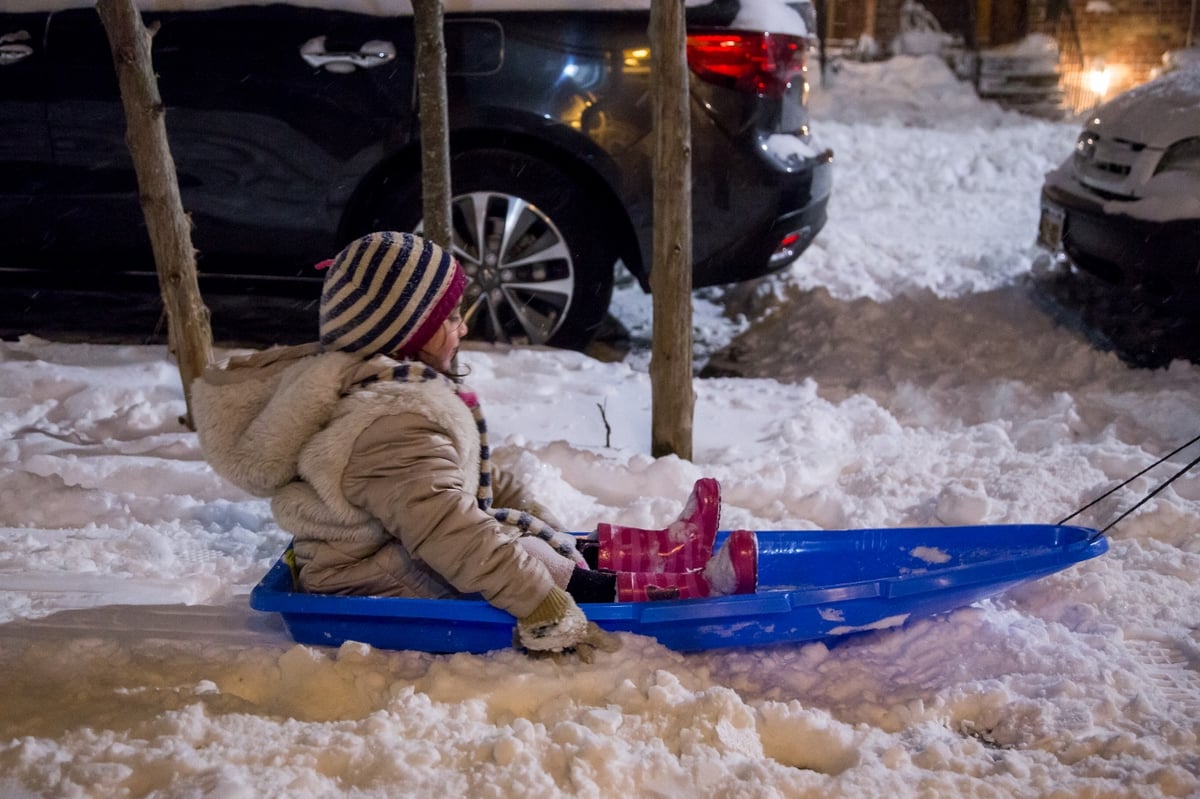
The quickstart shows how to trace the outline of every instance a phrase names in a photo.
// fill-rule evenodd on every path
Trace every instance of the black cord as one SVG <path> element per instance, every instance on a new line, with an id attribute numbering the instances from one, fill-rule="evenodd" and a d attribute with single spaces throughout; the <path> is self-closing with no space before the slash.
<path id="1" fill-rule="evenodd" d="M 1200 434 L 1161 458 L 1090 502 L 1057 523 L 1061 525 L 1097 504 L 1101 501 L 1161 464 L 1178 453 L 1200 440 Z M 1130 512 L 1171 482 L 1194 466 L 1197 462 L 1193 462 L 1177 473 L 1165 483 L 1120 517 L 1101 531 L 1101 534 Z"/>
<path id="2" fill-rule="evenodd" d="M 1160 492 L 1178 478 L 1195 466 L 1200 463 L 1200 456 L 1182 468 L 1144 497 L 1140 501 L 1124 512 L 1102 529 L 1098 531 L 1090 537 L 1089 541 L 1094 541 L 1131 513 Z"/>

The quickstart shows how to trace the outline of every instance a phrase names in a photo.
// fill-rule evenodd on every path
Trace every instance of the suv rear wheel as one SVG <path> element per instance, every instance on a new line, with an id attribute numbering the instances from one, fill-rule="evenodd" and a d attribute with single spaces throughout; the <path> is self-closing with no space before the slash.
<path id="1" fill-rule="evenodd" d="M 453 250 L 470 279 L 463 300 L 463 310 L 473 337 L 496 342 L 543 345 L 580 349 L 587 345 L 607 311 L 611 297 L 616 250 L 611 235 L 605 229 L 606 210 L 564 171 L 542 160 L 505 150 L 472 150 L 452 157 L 452 210 Z M 391 206 L 398 209 L 394 220 L 402 229 L 421 230 L 419 185 L 415 195 Z M 380 223 L 393 216 L 382 213 Z"/>

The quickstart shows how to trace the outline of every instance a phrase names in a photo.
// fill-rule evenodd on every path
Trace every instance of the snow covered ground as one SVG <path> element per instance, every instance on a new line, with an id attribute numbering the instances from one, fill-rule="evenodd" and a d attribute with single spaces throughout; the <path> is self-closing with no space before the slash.
<path id="1" fill-rule="evenodd" d="M 827 644 L 680 655 L 632 634 L 591 663 L 531 661 L 511 649 L 480 656 L 387 652 L 351 643 L 335 650 L 292 645 L 276 617 L 249 610 L 246 595 L 286 544 L 266 505 L 216 478 L 178 419 L 184 408 L 176 370 L 160 347 L 64 345 L 31 338 L 0 344 L 0 797 L 620 797 L 1200 797 L 1200 473 L 1187 474 L 1112 531 L 1110 554 L 945 616 Z M 771 529 L 1055 521 L 1199 433 L 1200 367 L 1179 360 L 1158 371 L 1132 369 L 1039 312 L 1026 287 L 1042 175 L 1070 150 L 1077 126 L 1022 118 L 983 103 L 933 60 L 904 58 L 870 66 L 848 64 L 814 99 L 817 133 L 838 155 L 829 227 L 789 273 L 762 282 L 742 305 L 753 318 L 728 321 L 708 298 L 696 302 L 699 355 L 717 351 L 745 377 L 697 380 L 695 461 L 650 457 L 645 357 L 604 364 L 573 353 L 471 351 L 463 355 L 488 417 L 499 460 L 527 477 L 558 514 L 580 530 L 605 520 L 651 525 L 672 520 L 697 476 L 719 477 L 726 502 L 722 525 Z M 1198 453 L 1191 448 L 1098 507 L 1085 521 L 1101 525 Z M 646 330 L 649 299 L 623 290 L 614 310 L 635 333 Z"/>

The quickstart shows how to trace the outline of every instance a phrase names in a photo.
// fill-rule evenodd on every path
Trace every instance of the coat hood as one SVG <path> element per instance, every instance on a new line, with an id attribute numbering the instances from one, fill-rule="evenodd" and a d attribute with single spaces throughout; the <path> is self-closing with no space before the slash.
<path id="1" fill-rule="evenodd" d="M 340 352 L 321 353 L 317 344 L 272 349 L 231 359 L 211 367 L 192 384 L 193 411 L 201 446 L 212 468 L 243 490 L 258 496 L 270 496 L 297 477 L 301 449 L 309 439 L 329 422 L 340 396 L 361 377 L 362 357 Z"/>

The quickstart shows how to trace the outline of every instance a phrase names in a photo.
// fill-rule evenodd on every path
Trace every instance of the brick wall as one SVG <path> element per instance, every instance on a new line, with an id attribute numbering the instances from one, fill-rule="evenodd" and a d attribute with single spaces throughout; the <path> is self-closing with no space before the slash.
<path id="1" fill-rule="evenodd" d="M 1110 97 L 1150 79 L 1152 70 L 1161 66 L 1162 54 L 1168 50 L 1182 48 L 1188 44 L 1188 33 L 1192 23 L 1192 0 L 1092 0 L 1093 11 L 1088 11 L 1089 0 L 1066 0 L 1071 14 L 1064 14 L 1056 21 L 1047 18 L 1047 0 L 1031 0 L 1031 30 L 1055 36 L 1063 53 L 1062 66 L 1064 74 L 1091 66 L 1095 59 L 1102 59 L 1110 74 L 1110 83 L 1106 96 Z"/>
<path id="2" fill-rule="evenodd" d="M 969 47 L 975 40 L 976 10 L 990 6 L 994 30 L 982 46 L 1007 44 L 1028 33 L 1047 33 L 1059 41 L 1064 84 L 1069 88 L 1084 85 L 1083 72 L 1101 58 L 1111 76 L 1106 98 L 1147 81 L 1166 50 L 1200 44 L 1200 19 L 1193 20 L 1193 0 L 972 0 L 923 0 L 923 5 L 937 17 L 944 31 L 961 34 Z M 865 31 L 867 0 L 829 0 L 833 19 L 821 21 L 822 34 L 835 39 L 855 39 Z M 875 38 L 884 54 L 898 31 L 902 0 L 875 0 Z M 1052 20 L 1047 9 L 1066 9 Z M 1087 97 L 1072 105 L 1087 105 Z"/>

